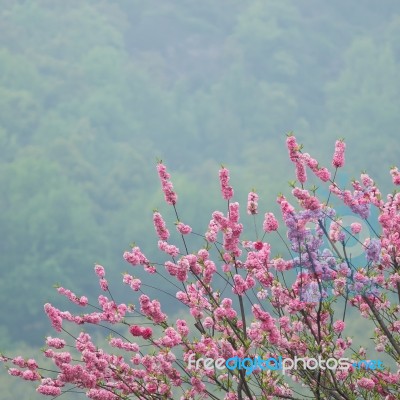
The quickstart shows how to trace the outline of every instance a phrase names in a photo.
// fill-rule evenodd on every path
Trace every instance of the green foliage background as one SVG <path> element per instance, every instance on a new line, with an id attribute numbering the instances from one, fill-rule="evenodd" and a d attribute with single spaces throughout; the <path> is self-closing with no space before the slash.
<path id="1" fill-rule="evenodd" d="M 43 335 L 51 331 L 43 312 L 43 303 L 50 301 L 63 305 L 51 285 L 57 282 L 95 300 L 98 290 L 91 268 L 96 261 L 104 265 L 117 286 L 121 272 L 130 268 L 122 261 L 122 253 L 134 240 L 153 259 L 159 258 L 151 220 L 152 208 L 165 209 L 154 165 L 157 157 L 162 158 L 172 172 L 182 219 L 204 233 L 212 210 L 224 206 L 219 197 L 217 171 L 221 162 L 230 168 L 237 199 L 245 204 L 247 192 L 254 186 L 261 195 L 260 212 L 276 210 L 275 195 L 288 190 L 286 182 L 294 176 L 284 145 L 285 133 L 293 130 L 309 152 L 326 164 L 330 163 L 335 138 L 345 137 L 348 146 L 346 171 L 350 178 L 366 168 L 384 189 L 390 190 L 389 166 L 398 163 L 400 130 L 400 5 L 397 0 L 331 1 L 230 0 L 206 1 L 74 0 L 0 0 L 0 347 L 7 350 L 43 344 Z M 172 308 L 165 297 L 164 309 Z M 173 224 L 173 214 L 166 214 Z"/>

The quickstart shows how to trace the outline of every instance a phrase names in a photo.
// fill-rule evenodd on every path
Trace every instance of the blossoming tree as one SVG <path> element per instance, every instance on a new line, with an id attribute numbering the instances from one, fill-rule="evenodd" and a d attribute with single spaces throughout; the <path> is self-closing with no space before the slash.
<path id="1" fill-rule="evenodd" d="M 284 228 L 280 228 L 277 218 L 270 212 L 265 212 L 262 239 L 242 241 L 243 226 L 239 217 L 239 203 L 233 201 L 234 191 L 229 182 L 229 171 L 223 166 L 219 172 L 222 196 L 227 206 L 225 212 L 215 211 L 204 235 L 192 231 L 191 227 L 180 220 L 177 207 L 178 200 L 164 163 L 158 163 L 157 168 L 166 202 L 173 207 L 181 243 L 171 243 L 169 229 L 160 212 L 154 211 L 153 222 L 159 239 L 158 248 L 167 257 L 162 265 L 150 261 L 136 245 L 123 258 L 135 268 L 144 267 L 148 281 L 155 274 L 162 277 L 174 300 L 188 309 L 194 321 L 168 319 L 159 301 L 145 293 L 145 281 L 126 273 L 122 281 L 135 292 L 136 304 L 128 305 L 114 301 L 103 266 L 95 265 L 95 271 L 103 294 L 98 297 L 98 304 L 89 303 L 88 299 L 60 286 L 58 292 L 87 311 L 77 316 L 47 303 L 44 308 L 55 330 L 65 336 L 47 338 L 43 355 L 54 362 L 54 371 L 42 369 L 36 360 L 2 355 L 1 359 L 8 367 L 9 374 L 29 381 L 38 381 L 37 392 L 55 398 L 71 390 L 80 391 L 93 400 L 136 399 L 298 399 L 305 398 L 328 399 L 397 399 L 400 391 L 400 194 L 396 192 L 383 197 L 371 178 L 365 173 L 351 183 L 351 190 L 339 186 L 335 180 L 337 170 L 344 166 L 345 143 L 341 139 L 336 142 L 331 172 L 302 150 L 294 136 L 288 136 L 286 143 L 290 159 L 294 163 L 297 181 L 293 183 L 293 202 L 282 195 L 278 196 Z M 351 338 L 345 337 L 347 312 L 350 308 L 376 325 L 372 334 L 376 350 L 392 358 L 397 366 L 394 371 L 386 366 L 358 367 L 357 361 L 368 359 L 365 348 L 353 348 Z M 359 237 L 362 224 L 355 222 L 347 228 L 328 201 L 333 197 L 370 226 L 370 236 L 361 242 Z M 289 359 L 320 360 L 334 359 L 333 369 L 306 362 L 283 373 L 276 364 L 254 364 L 256 358 L 267 360 Z M 90 335 L 83 330 L 76 336 L 67 333 L 67 323 L 83 326 L 93 325 L 112 333 L 103 344 L 96 345 Z M 328 199 L 322 199 L 316 188 L 306 189 L 308 169 L 328 188 Z M 245 360 L 241 368 L 221 368 L 197 361 L 201 359 Z M 268 237 L 275 234 L 283 240 L 287 249 L 286 257 L 273 256 Z M 365 256 L 365 264 L 355 263 L 348 248 L 349 239 L 359 242 Z M 253 191 L 248 194 L 247 214 L 258 215 L 258 195 Z M 204 247 L 192 250 L 188 243 L 189 235 L 204 236 Z M 390 170 L 394 185 L 400 185 L 400 173 L 396 167 Z M 339 368 L 336 360 L 346 356 L 349 361 L 346 368 Z M 377 221 L 370 221 L 371 208 L 377 210 Z M 134 315 L 147 323 L 132 323 Z M 297 385 L 307 390 L 298 394 Z"/>

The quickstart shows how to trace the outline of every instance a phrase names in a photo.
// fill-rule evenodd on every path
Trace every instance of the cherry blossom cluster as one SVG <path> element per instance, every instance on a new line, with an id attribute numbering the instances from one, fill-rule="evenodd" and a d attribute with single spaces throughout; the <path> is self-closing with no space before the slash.
<path id="1" fill-rule="evenodd" d="M 171 205 L 175 205 L 177 201 L 177 196 L 173 189 L 173 185 L 170 180 L 170 175 L 167 171 L 165 165 L 161 162 L 160 161 L 157 165 L 157 169 L 160 180 L 161 180 L 162 188 L 166 202 Z"/>
<path id="2" fill-rule="evenodd" d="M 318 399 L 355 400 L 359 398 L 396 400 L 400 389 L 400 193 L 394 192 L 384 197 L 368 174 L 363 173 L 347 187 L 341 187 L 334 179 L 345 163 L 345 144 L 342 139 L 336 142 L 331 164 L 335 171 L 323 167 L 290 135 L 286 141 L 289 158 L 293 162 L 297 181 L 291 183 L 291 196 L 281 194 L 276 198 L 281 216 L 265 210 L 263 220 L 257 221 L 261 200 L 254 190 L 248 194 L 246 210 L 256 224 L 262 224 L 264 236 L 260 239 L 256 231 L 244 233 L 239 202 L 233 200 L 234 192 L 229 183 L 229 170 L 222 166 L 219 176 L 224 208 L 213 212 L 209 224 L 200 233 L 180 221 L 176 205 L 177 197 L 165 166 L 160 162 L 157 167 L 166 203 L 173 206 L 173 218 L 183 243 L 171 243 L 167 220 L 157 210 L 152 216 L 158 239 L 156 246 L 162 262 L 149 260 L 137 245 L 122 255 L 133 272 L 123 274 L 122 282 L 129 286 L 133 304 L 120 303 L 106 278 L 105 268 L 97 263 L 94 269 L 103 292 L 93 304 L 86 296 L 79 297 L 69 290 L 58 286 L 58 292 L 69 300 L 72 306 L 87 313 L 62 311 L 48 303 L 43 307 L 59 337 L 47 337 L 43 355 L 54 363 L 53 372 L 43 368 L 33 359 L 1 355 L 10 375 L 38 383 L 37 392 L 49 396 L 58 396 L 74 388 L 95 400 L 140 399 L 205 399 L 246 400 L 301 399 L 302 394 Z M 201 363 L 190 369 L 188 360 L 237 358 L 254 360 L 258 356 L 264 358 L 288 358 L 323 359 L 349 357 L 354 364 L 346 370 L 300 368 L 288 371 L 290 382 L 276 371 L 255 370 L 250 375 L 241 370 L 220 370 L 206 367 Z M 348 334 L 347 313 L 350 308 L 360 317 L 371 320 L 375 327 L 370 334 L 372 347 L 393 360 L 393 365 L 375 371 L 355 367 L 360 360 L 368 359 L 367 350 L 358 346 Z M 333 200 L 371 228 L 366 238 L 360 239 L 363 224 L 356 222 L 346 226 L 332 204 Z M 315 187 L 306 188 L 308 169 L 327 187 L 332 201 L 327 202 Z M 85 324 L 105 330 L 110 336 L 98 346 L 84 329 Z M 363 256 L 354 260 L 348 241 L 356 241 L 363 249 Z M 204 247 L 191 249 L 188 239 L 192 235 L 204 237 Z M 72 340 L 68 330 L 70 323 L 82 327 L 81 333 Z M 187 316 L 176 318 L 166 313 L 167 304 Z M 282 240 L 287 254 L 276 253 L 274 243 Z M 394 166 L 390 171 L 394 184 L 399 185 L 399 172 Z M 156 283 L 155 276 L 164 283 L 152 292 L 146 292 Z M 138 278 L 137 269 L 145 271 L 144 278 Z M 379 217 L 370 221 L 373 208 Z"/>
<path id="3" fill-rule="evenodd" d="M 248 195 L 247 209 L 247 213 L 251 215 L 257 214 L 258 212 L 258 202 L 259 196 L 254 191 L 250 191 Z"/>
<path id="4" fill-rule="evenodd" d="M 219 172 L 220 184 L 223 197 L 225 200 L 229 200 L 233 197 L 234 193 L 234 192 L 233 188 L 229 185 L 230 176 L 229 175 L 229 170 L 224 167 L 222 167 Z"/>

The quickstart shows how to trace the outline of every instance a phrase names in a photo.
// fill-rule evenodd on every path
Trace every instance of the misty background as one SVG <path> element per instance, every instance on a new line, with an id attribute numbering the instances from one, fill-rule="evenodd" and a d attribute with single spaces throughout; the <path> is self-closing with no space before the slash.
<path id="1" fill-rule="evenodd" d="M 164 202 L 155 166 L 158 158 L 168 166 L 178 197 L 178 210 L 182 221 L 191 225 L 197 233 L 205 233 L 212 211 L 226 207 L 219 192 L 218 170 L 221 163 L 231 170 L 231 179 L 246 227 L 254 222 L 245 213 L 247 194 L 254 187 L 260 195 L 260 225 L 265 211 L 277 211 L 275 197 L 290 190 L 287 182 L 296 178 L 285 147 L 286 133 L 293 131 L 308 152 L 329 168 L 336 138 L 345 137 L 347 146 L 344 182 L 367 170 L 383 190 L 392 191 L 389 168 L 399 162 L 400 90 L 400 3 L 395 0 L 332 1 L 226 0 L 179 1 L 97 0 L 56 2 L 49 0 L 0 0 L 0 352 L 16 354 L 22 351 L 38 354 L 46 335 L 54 334 L 42 308 L 47 301 L 60 308 L 70 307 L 52 287 L 56 282 L 95 302 L 100 291 L 92 268 L 96 262 L 105 266 L 110 286 L 126 302 L 133 294 L 121 286 L 122 272 L 141 275 L 121 258 L 134 241 L 151 261 L 165 260 L 157 249 L 151 214 L 156 207 L 166 216 L 171 232 L 176 218 Z M 0 384 L 7 398 L 39 398 L 5 372 L 0 374 Z M 174 312 L 177 304 L 160 294 L 165 311 Z M 283 252 L 282 245 L 272 238 L 270 242 Z"/>

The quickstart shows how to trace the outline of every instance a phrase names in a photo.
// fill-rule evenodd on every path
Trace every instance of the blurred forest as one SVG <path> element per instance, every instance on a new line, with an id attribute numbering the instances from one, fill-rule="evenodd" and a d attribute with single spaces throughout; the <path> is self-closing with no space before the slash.
<path id="1" fill-rule="evenodd" d="M 291 130 L 321 163 L 329 166 L 335 138 L 344 137 L 348 146 L 346 172 L 349 179 L 366 169 L 385 190 L 391 190 L 388 168 L 399 162 L 400 114 L 400 3 L 396 0 L 331 1 L 229 0 L 158 0 L 70 0 L 66 2 L 46 0 L 0 0 L 0 349 L 43 345 L 43 335 L 52 331 L 43 311 L 43 303 L 50 301 L 61 308 L 63 304 L 52 285 L 57 282 L 96 301 L 98 286 L 92 269 L 95 262 L 102 264 L 118 289 L 122 273 L 130 268 L 121 257 L 134 240 L 152 260 L 160 259 L 152 224 L 152 210 L 157 207 L 166 215 L 172 230 L 175 217 L 164 204 L 155 167 L 157 157 L 163 159 L 172 174 L 182 220 L 204 234 L 213 209 L 225 207 L 219 193 L 218 169 L 221 162 L 230 169 L 237 200 L 245 204 L 247 192 L 254 187 L 261 194 L 260 212 L 276 210 L 275 196 L 288 190 L 287 182 L 295 177 L 285 149 L 285 134 Z"/>

